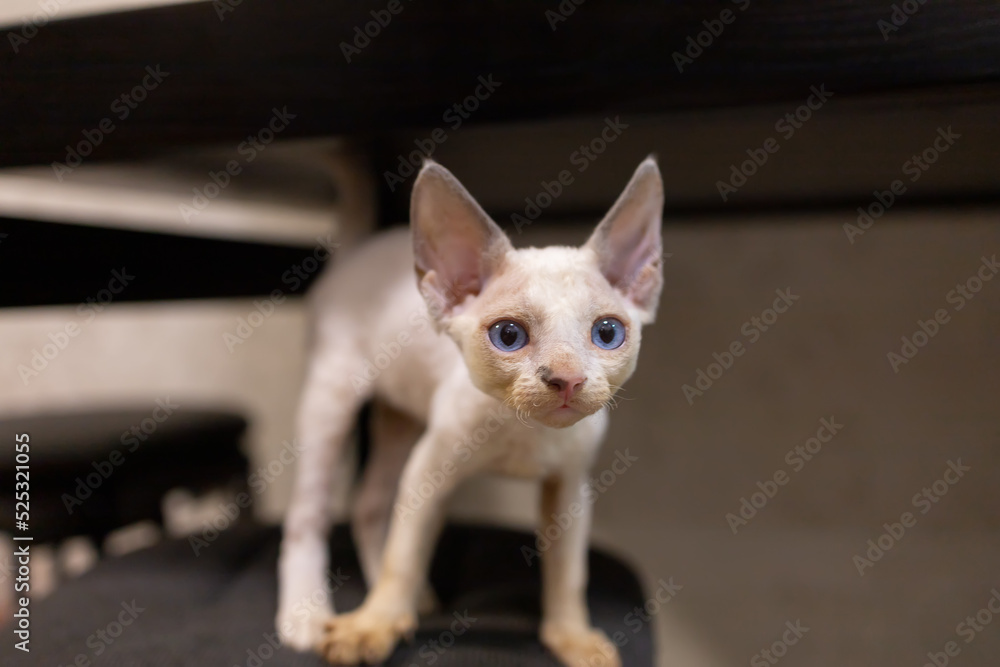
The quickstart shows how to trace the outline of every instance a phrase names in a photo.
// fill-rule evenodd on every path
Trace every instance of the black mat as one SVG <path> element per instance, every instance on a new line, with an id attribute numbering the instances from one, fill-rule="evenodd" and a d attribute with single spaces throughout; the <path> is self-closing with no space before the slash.
<path id="1" fill-rule="evenodd" d="M 320 658 L 273 646 L 279 530 L 245 525 L 223 533 L 196 554 L 188 541 L 172 541 L 122 558 L 110 559 L 79 579 L 64 585 L 52 597 L 31 606 L 31 654 L 15 650 L 10 626 L 0 632 L 5 639 L 0 646 L 0 665 L 16 665 L 137 667 L 152 666 L 258 667 L 323 666 Z M 443 610 L 422 620 L 414 642 L 401 645 L 386 664 L 394 666 L 549 666 L 558 664 L 537 641 L 539 605 L 539 562 L 527 563 L 520 547 L 533 544 L 533 537 L 523 533 L 478 527 L 449 526 L 441 537 L 431 576 Z M 623 563 L 600 552 L 591 552 L 589 602 L 594 623 L 617 638 L 625 666 L 652 666 L 652 627 L 636 613 L 645 600 L 637 579 Z M 338 610 L 344 611 L 359 605 L 365 587 L 347 529 L 339 526 L 331 539 Z M 457 613 L 466 621 L 455 623 Z"/>

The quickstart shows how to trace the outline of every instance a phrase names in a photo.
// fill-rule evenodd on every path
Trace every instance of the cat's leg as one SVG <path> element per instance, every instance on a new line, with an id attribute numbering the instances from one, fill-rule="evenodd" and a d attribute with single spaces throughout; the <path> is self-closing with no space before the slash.
<path id="1" fill-rule="evenodd" d="M 372 406 L 371 433 L 371 456 L 366 465 L 358 493 L 352 503 L 352 531 L 364 575 L 369 588 L 373 587 L 377 579 L 393 506 L 402 473 L 410 453 L 424 430 L 424 425 L 376 398 Z"/>
<path id="2" fill-rule="evenodd" d="M 335 467 L 340 460 L 344 441 L 355 421 L 356 413 L 367 396 L 358 394 L 349 378 L 360 371 L 360 354 L 347 346 L 314 353 L 301 398 L 297 417 L 296 432 L 301 449 L 291 501 L 285 518 L 278 566 L 279 598 L 276 626 L 284 644 L 298 650 L 314 649 L 322 635 L 323 624 L 334 613 L 328 579 L 328 545 L 330 490 Z"/>
<path id="3" fill-rule="evenodd" d="M 442 526 L 447 498 L 460 480 L 474 472 L 475 463 L 462 461 L 452 445 L 456 440 L 450 436 L 434 432 L 432 428 L 420 439 L 406 465 L 400 483 L 379 575 L 375 586 L 357 610 L 330 619 L 321 647 L 321 653 L 330 663 L 341 664 L 374 663 L 386 660 L 401 637 L 411 635 L 416 626 L 417 608 L 436 540 Z M 433 493 L 425 492 L 430 480 L 435 480 Z"/>
<path id="4" fill-rule="evenodd" d="M 620 666 L 621 662 L 616 648 L 602 631 L 591 626 L 586 600 L 588 543 L 592 515 L 591 502 L 584 492 L 587 471 L 565 471 L 561 476 L 548 479 L 542 482 L 542 506 L 540 532 L 546 536 L 557 535 L 542 556 L 542 622 L 540 632 L 541 641 L 568 667 L 588 667 L 592 665 Z"/>
<path id="5" fill-rule="evenodd" d="M 377 580 L 392 510 L 403 469 L 414 446 L 425 429 L 424 424 L 376 399 L 372 407 L 371 434 L 371 457 L 367 463 L 358 494 L 352 505 L 352 530 L 363 572 L 370 590 Z M 430 613 L 437 607 L 437 599 L 429 583 L 424 583 L 418 602 L 418 611 L 422 614 Z"/>

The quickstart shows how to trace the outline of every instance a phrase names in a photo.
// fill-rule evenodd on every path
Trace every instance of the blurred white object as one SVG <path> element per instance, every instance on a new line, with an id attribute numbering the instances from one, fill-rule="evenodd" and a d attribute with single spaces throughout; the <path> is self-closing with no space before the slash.
<path id="1" fill-rule="evenodd" d="M 199 0 L 77 0 L 54 3 L 44 8 L 38 0 L 4 0 L 0 5 L 0 26 L 21 26 L 26 20 L 42 27 L 42 21 L 105 13 L 109 13 L 160 6 L 191 3 Z"/>
<path id="2" fill-rule="evenodd" d="M 196 496 L 186 489 L 173 489 L 164 496 L 162 506 L 166 534 L 171 538 L 179 538 L 202 532 L 207 526 L 211 526 L 214 519 L 225 516 L 223 509 L 226 503 L 232 501 L 233 493 L 223 490 L 216 490 L 201 496 Z"/>
<path id="3" fill-rule="evenodd" d="M 121 556 L 157 544 L 162 539 L 162 533 L 158 525 L 152 521 L 146 520 L 129 525 L 115 530 L 106 537 L 103 545 L 105 554 L 109 556 Z"/>
<path id="4" fill-rule="evenodd" d="M 92 569 L 101 557 L 91 538 L 79 536 L 66 539 L 60 546 L 58 552 L 59 570 L 69 578 L 75 578 Z"/>

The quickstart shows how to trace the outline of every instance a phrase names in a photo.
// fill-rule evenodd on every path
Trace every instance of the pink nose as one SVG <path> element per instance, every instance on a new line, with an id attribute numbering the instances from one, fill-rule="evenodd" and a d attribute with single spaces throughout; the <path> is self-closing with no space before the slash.
<path id="1" fill-rule="evenodd" d="M 575 376 L 566 378 L 556 377 L 551 377 L 546 380 L 547 385 L 557 391 L 563 400 L 564 404 L 568 402 L 579 391 L 587 378 Z"/>

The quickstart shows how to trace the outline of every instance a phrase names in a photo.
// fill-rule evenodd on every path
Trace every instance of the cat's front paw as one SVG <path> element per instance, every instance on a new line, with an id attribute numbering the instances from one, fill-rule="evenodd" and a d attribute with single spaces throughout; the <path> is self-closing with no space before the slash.
<path id="1" fill-rule="evenodd" d="M 369 609 L 362 607 L 356 611 L 336 616 L 327 621 L 324 634 L 319 645 L 319 652 L 329 663 L 337 665 L 354 665 L 362 663 L 372 664 L 382 662 L 389 656 L 401 637 L 411 637 L 416 627 L 416 617 L 411 613 L 400 613 L 396 614 Z"/>
<path id="2" fill-rule="evenodd" d="M 301 613 L 294 614 L 287 610 L 280 610 L 277 615 L 275 624 L 283 645 L 300 652 L 313 651 L 323 637 L 326 622 L 333 617 L 333 610 L 331 609 L 315 610 L 308 614 Z"/>
<path id="3" fill-rule="evenodd" d="M 567 667 L 621 667 L 621 660 L 616 647 L 601 630 L 590 628 L 576 628 L 543 624 L 540 635 L 542 643 Z"/>

